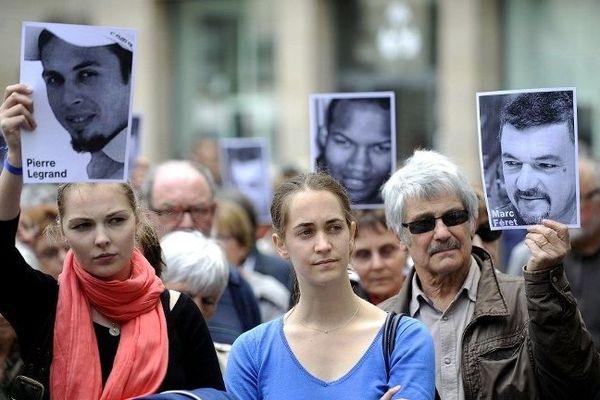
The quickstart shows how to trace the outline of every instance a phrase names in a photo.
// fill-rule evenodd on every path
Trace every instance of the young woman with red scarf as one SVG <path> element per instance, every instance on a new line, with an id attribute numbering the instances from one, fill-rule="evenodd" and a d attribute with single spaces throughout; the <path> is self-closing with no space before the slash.
<path id="1" fill-rule="evenodd" d="M 145 246 L 149 232 L 138 210 L 134 193 L 128 184 L 111 183 L 65 184 L 58 188 L 59 223 L 62 236 L 69 247 L 62 273 L 57 280 L 28 266 L 14 245 L 20 210 L 19 206 L 22 187 L 21 129 L 32 130 L 35 126 L 31 88 L 19 84 L 6 87 L 3 103 L 0 107 L 0 127 L 8 148 L 0 180 L 0 252 L 3 256 L 2 275 L 0 282 L 0 311 L 14 327 L 19 338 L 26 375 L 45 386 L 44 398 L 63 399 L 121 399 L 135 397 L 170 389 L 191 389 L 201 387 L 224 388 L 216 354 L 205 322 L 195 303 L 187 296 L 166 290 L 159 277 L 160 268 L 155 269 L 143 254 L 152 254 Z"/>

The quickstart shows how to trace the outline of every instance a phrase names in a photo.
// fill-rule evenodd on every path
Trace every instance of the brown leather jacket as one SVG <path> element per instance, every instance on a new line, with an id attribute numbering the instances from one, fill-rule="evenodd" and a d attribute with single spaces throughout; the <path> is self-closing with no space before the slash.
<path id="1" fill-rule="evenodd" d="M 495 270 L 488 253 L 474 245 L 472 253 L 481 270 L 474 315 L 462 335 L 462 376 L 466 399 L 600 399 L 600 357 L 595 348 L 591 337 L 585 328 L 561 265 L 550 270 L 533 273 L 524 272 L 524 278 L 507 275 Z M 411 284 L 414 273 L 413 269 L 398 294 L 380 305 L 384 310 L 408 313 L 411 296 Z"/>

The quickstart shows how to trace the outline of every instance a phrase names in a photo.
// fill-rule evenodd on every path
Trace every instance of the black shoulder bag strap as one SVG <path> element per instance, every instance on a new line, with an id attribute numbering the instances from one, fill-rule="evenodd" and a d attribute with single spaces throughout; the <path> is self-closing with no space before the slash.
<path id="1" fill-rule="evenodd" d="M 386 376 L 389 382 L 390 372 L 390 359 L 394 349 L 396 338 L 397 328 L 401 319 L 404 314 L 402 313 L 398 314 L 393 311 L 390 311 L 387 316 L 384 325 L 382 344 L 383 344 L 383 354 L 386 372 Z M 436 387 L 435 394 L 435 399 L 440 400 L 440 396 Z"/>
<path id="2" fill-rule="evenodd" d="M 401 319 L 404 314 L 398 314 L 393 311 L 388 313 L 385 321 L 383 331 L 383 354 L 387 378 L 389 379 L 390 373 L 390 359 L 394 349 L 396 338 L 396 334 L 397 328 Z"/>

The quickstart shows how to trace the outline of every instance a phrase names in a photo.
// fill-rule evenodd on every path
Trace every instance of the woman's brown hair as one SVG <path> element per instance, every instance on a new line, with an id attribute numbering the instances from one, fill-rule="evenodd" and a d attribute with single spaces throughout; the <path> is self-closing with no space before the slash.
<path id="1" fill-rule="evenodd" d="M 287 223 L 289 200 L 294 194 L 304 191 L 326 191 L 332 193 L 338 200 L 342 209 L 347 225 L 350 226 L 353 219 L 349 197 L 344 187 L 340 184 L 331 176 L 323 172 L 312 172 L 297 175 L 282 183 L 275 191 L 271 206 L 271 214 L 273 231 L 283 239 L 285 236 L 285 231 Z"/>

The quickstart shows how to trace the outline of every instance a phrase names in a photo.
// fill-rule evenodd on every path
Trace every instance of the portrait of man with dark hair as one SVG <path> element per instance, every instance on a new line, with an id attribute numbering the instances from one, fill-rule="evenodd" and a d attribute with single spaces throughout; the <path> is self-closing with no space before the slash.
<path id="1" fill-rule="evenodd" d="M 311 96 L 311 125 L 313 129 L 313 169 L 327 172 L 344 186 L 355 208 L 372 208 L 382 205 L 381 188 L 395 168 L 395 136 L 394 97 L 392 92 L 374 92 L 370 93 L 323 94 Z"/>
<path id="2" fill-rule="evenodd" d="M 40 61 L 42 66 L 41 76 L 44 82 L 48 103 L 56 119 L 70 136 L 70 142 L 74 151 L 80 153 L 89 153 L 91 158 L 86 168 L 88 179 L 101 179 L 121 180 L 126 179 L 125 168 L 127 142 L 129 129 L 133 55 L 133 35 L 129 30 L 61 24 L 38 25 L 25 28 L 24 59 L 28 61 Z"/>
<path id="3" fill-rule="evenodd" d="M 566 90 L 541 90 L 499 95 L 507 97 L 497 104 L 503 104 L 497 113 L 499 121 L 497 137 L 499 154 L 498 160 L 503 181 L 506 199 L 493 199 L 495 205 L 490 208 L 491 227 L 506 228 L 538 224 L 544 219 L 551 219 L 575 228 L 579 224 L 577 158 L 577 141 L 575 96 L 574 89 Z"/>

